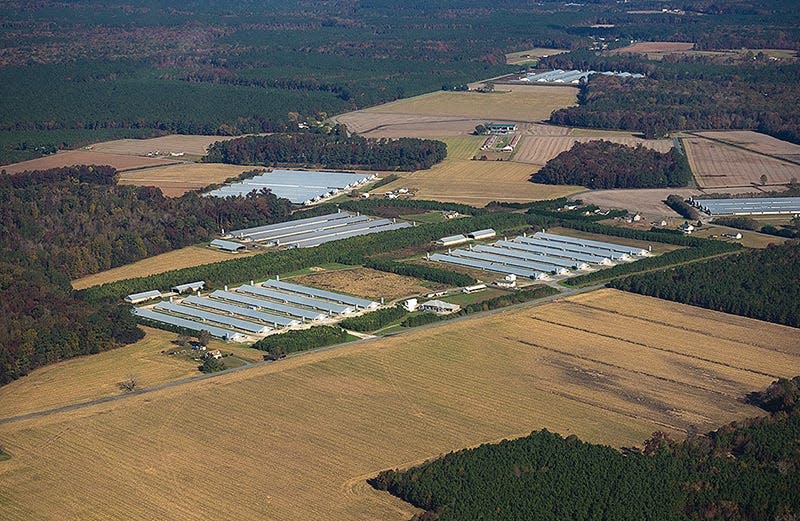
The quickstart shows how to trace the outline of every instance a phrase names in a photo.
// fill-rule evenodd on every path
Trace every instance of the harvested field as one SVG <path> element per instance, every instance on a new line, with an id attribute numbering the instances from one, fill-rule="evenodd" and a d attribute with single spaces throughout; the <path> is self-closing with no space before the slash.
<path id="1" fill-rule="evenodd" d="M 429 199 L 447 202 L 456 202 L 480 207 L 497 200 L 519 202 L 548 199 L 568 195 L 584 189 L 576 186 L 535 184 L 528 181 L 535 168 L 525 164 L 503 161 L 448 160 L 427 170 L 408 174 L 401 174 L 401 178 L 387 185 L 380 187 L 376 194 L 405 187 L 411 189 L 416 199 Z"/>
<path id="2" fill-rule="evenodd" d="M 447 137 L 438 139 L 446 143 L 447 147 L 447 159 L 469 160 L 478 153 L 481 146 L 485 140 L 485 136 L 461 136 L 457 137 Z"/>
<path id="3" fill-rule="evenodd" d="M 800 365 L 795 329 L 610 290 L 605 290 L 538 307 L 525 307 L 468 320 L 460 320 L 390 338 L 348 345 L 67 413 L 0 425 L 0 440 L 13 458 L 0 464 L 4 520 L 95 518 L 248 519 L 404 520 L 412 516 L 413 509 L 392 496 L 372 490 L 364 481 L 381 469 L 408 465 L 462 447 L 525 434 L 541 428 L 615 446 L 638 444 L 656 429 L 678 434 L 693 424 L 702 431 L 736 419 L 763 413 L 739 400 L 746 392 L 765 387 L 774 377 L 798 374 Z M 224 494 L 196 494 L 197 484 L 225 484 Z M 218 459 L 211 466 L 203 456 L 211 446 Z"/>
<path id="4" fill-rule="evenodd" d="M 385 137 L 389 138 L 402 137 L 436 138 L 444 136 L 463 136 L 472 133 L 476 125 L 485 123 L 484 119 L 454 116 L 430 116 L 418 114 L 383 113 L 375 113 L 364 111 L 357 111 L 334 117 L 337 122 L 345 124 L 349 130 L 360 134 L 365 137 Z"/>
<path id="5" fill-rule="evenodd" d="M 415 278 L 364 268 L 352 269 L 315 273 L 294 278 L 290 280 L 296 283 L 367 298 L 378 301 L 383 297 L 387 302 L 397 299 L 425 293 L 447 287 L 441 284 L 429 283 L 423 286 L 422 281 Z"/>
<path id="6" fill-rule="evenodd" d="M 634 147 L 640 144 L 645 147 L 664 153 L 670 150 L 673 146 L 672 140 L 665 139 L 657 140 L 646 140 L 628 135 L 627 137 L 613 136 L 581 137 L 531 136 L 526 136 L 522 138 L 513 156 L 513 161 L 533 164 L 542 166 L 559 154 L 572 148 L 575 143 L 593 141 L 601 139 Z"/>
<path id="7" fill-rule="evenodd" d="M 692 50 L 695 44 L 691 42 L 638 42 L 632 45 L 611 50 L 606 54 L 612 54 L 633 53 L 638 54 L 663 53 L 667 54 L 672 53 Z"/>
<path id="8" fill-rule="evenodd" d="M 108 153 L 91 150 L 71 150 L 67 151 L 60 151 L 54 154 L 35 159 L 2 166 L 7 173 L 12 174 L 30 170 L 40 170 L 77 165 L 109 165 L 120 171 L 131 170 L 150 167 L 171 165 L 178 162 L 173 159 L 160 159 Z"/>
<path id="9" fill-rule="evenodd" d="M 785 185 L 793 178 L 800 178 L 800 165 L 790 163 L 698 137 L 689 137 L 682 140 L 692 171 L 699 186 L 703 188 L 750 187 L 761 184 L 760 179 L 762 174 L 767 176 L 767 185 Z"/>
<path id="10" fill-rule="evenodd" d="M 158 151 L 162 154 L 181 153 L 192 156 L 204 156 L 207 151 L 207 147 L 214 142 L 230 140 L 236 138 L 229 136 L 183 135 L 168 135 L 160 137 L 147 139 L 123 139 L 99 143 L 92 146 L 94 151 L 108 153 L 128 155 L 145 155 L 152 152 Z"/>
<path id="11" fill-rule="evenodd" d="M 536 122 L 548 119 L 552 111 L 576 104 L 578 88 L 563 87 L 526 86 L 522 89 L 508 89 L 502 85 L 497 92 L 489 93 L 467 92 L 451 92 L 439 91 L 411 98 L 391 102 L 361 111 L 369 113 L 435 116 L 456 116 L 480 119 L 484 121 L 494 121 L 507 120 L 521 122 Z"/>
<path id="12" fill-rule="evenodd" d="M 593 204 L 605 209 L 625 209 L 631 212 L 640 213 L 644 220 L 680 217 L 677 213 L 662 202 L 671 194 L 679 195 L 685 198 L 704 194 L 701 190 L 682 188 L 665 188 L 663 189 L 621 189 L 586 191 L 575 195 L 574 199 L 579 199 L 588 204 Z"/>
<path id="13" fill-rule="evenodd" d="M 742 131 L 710 131 L 697 133 L 697 135 L 715 140 L 722 141 L 764 154 L 776 156 L 796 161 L 800 161 L 800 145 L 781 140 L 758 132 L 741 130 Z"/>
<path id="14" fill-rule="evenodd" d="M 152 275 L 167 271 L 217 262 L 248 255 L 256 253 L 244 253 L 232 254 L 204 247 L 191 246 L 147 258 L 130 264 L 87 276 L 72 281 L 73 288 L 78 290 L 97 285 L 127 279 Z"/>
<path id="15" fill-rule="evenodd" d="M 765 248 L 772 244 L 781 244 L 787 240 L 784 238 L 760 233 L 754 231 L 734 229 L 730 227 L 715 225 L 713 223 L 696 230 L 693 235 L 706 238 L 714 236 L 718 237 L 723 233 L 742 233 L 742 240 L 730 240 L 730 242 L 741 244 L 746 247 L 753 248 Z"/>
<path id="16" fill-rule="evenodd" d="M 142 169 L 122 174 L 119 181 L 121 185 L 155 186 L 161 189 L 165 196 L 178 197 L 188 191 L 203 188 L 211 184 L 220 183 L 231 177 L 237 176 L 245 171 L 252 170 L 258 167 L 210 163 L 186 163 L 163 167 Z"/>

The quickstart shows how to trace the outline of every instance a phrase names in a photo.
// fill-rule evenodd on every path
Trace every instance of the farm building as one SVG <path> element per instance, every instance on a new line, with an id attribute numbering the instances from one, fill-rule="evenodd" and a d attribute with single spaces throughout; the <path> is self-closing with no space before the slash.
<path id="1" fill-rule="evenodd" d="M 419 305 L 418 310 L 425 312 L 432 312 L 438 314 L 451 314 L 457 312 L 461 309 L 459 305 L 437 300 L 430 300 Z"/>
<path id="2" fill-rule="evenodd" d="M 689 199 L 692 204 L 709 215 L 757 215 L 780 214 L 800 214 L 800 197 L 779 197 L 775 198 L 741 198 L 719 199 Z"/>
<path id="3" fill-rule="evenodd" d="M 244 341 L 247 337 L 240 333 L 230 330 L 205 323 L 176 316 L 157 312 L 146 308 L 134 308 L 133 312 L 136 316 L 152 321 L 179 327 L 193 331 L 208 331 L 211 335 L 224 340 L 235 341 Z"/>
<path id="4" fill-rule="evenodd" d="M 518 125 L 508 122 L 510 123 L 488 123 L 485 127 L 487 131 L 493 134 L 504 134 L 516 131 Z"/>
<path id="5" fill-rule="evenodd" d="M 125 302 L 133 304 L 136 304 L 150 300 L 162 298 L 161 292 L 157 290 L 148 291 L 139 293 L 131 294 L 124 298 Z"/>
<path id="6" fill-rule="evenodd" d="M 230 231 L 231 236 L 238 241 L 250 241 L 269 246 L 306 247 L 312 247 L 332 241 L 357 236 L 411 227 L 410 223 L 403 221 L 399 222 L 395 220 L 374 218 L 369 216 L 340 211 L 335 213 L 291 221 L 245 229 Z"/>
<path id="7" fill-rule="evenodd" d="M 177 285 L 171 288 L 173 292 L 180 294 L 186 292 L 194 292 L 204 288 L 205 282 L 203 281 L 198 281 L 189 283 Z"/>
<path id="8" fill-rule="evenodd" d="M 375 174 L 360 174 L 345 172 L 330 172 L 277 169 L 243 181 L 224 186 L 205 194 L 206 196 L 221 197 L 243 196 L 253 191 L 259 191 L 267 189 L 278 197 L 286 198 L 293 203 L 309 205 L 323 201 L 337 194 L 343 190 L 351 190 L 360 187 L 377 178 Z"/>
<path id="9" fill-rule="evenodd" d="M 531 72 L 521 77 L 518 81 L 525 83 L 544 83 L 562 85 L 578 85 L 582 80 L 584 81 L 594 74 L 600 74 L 608 76 L 617 76 L 625 78 L 639 79 L 645 76 L 639 73 L 617 72 L 610 71 L 600 72 L 592 70 L 587 71 L 554 69 L 556 70 L 544 72 Z"/>
<path id="10" fill-rule="evenodd" d="M 402 305 L 403 308 L 410 312 L 416 311 L 418 307 L 418 299 L 416 298 L 412 298 L 404 301 Z"/>
<path id="11" fill-rule="evenodd" d="M 233 253 L 241 252 L 246 250 L 246 247 L 242 244 L 235 242 L 225 240 L 221 239 L 216 239 L 211 241 L 210 246 L 214 248 Z"/>
<path id="12" fill-rule="evenodd" d="M 695 227 L 687 221 L 682 224 L 679 229 L 684 233 L 687 234 L 691 234 L 695 229 Z"/>
<path id="13" fill-rule="evenodd" d="M 436 241 L 436 244 L 442 246 L 451 246 L 461 244 L 468 242 L 468 238 L 462 234 L 457 235 L 449 236 L 441 238 Z"/>
<path id="14" fill-rule="evenodd" d="M 490 228 L 491 229 L 486 229 L 474 231 L 467 234 L 467 238 L 474 240 L 481 240 L 491 238 L 496 236 L 495 230 Z"/>
<path id="15" fill-rule="evenodd" d="M 477 285 L 466 286 L 462 288 L 462 293 L 469 294 L 487 289 L 487 286 L 484 284 L 475 284 Z"/>
<path id="16" fill-rule="evenodd" d="M 500 280 L 495 283 L 498 287 L 506 289 L 511 289 L 516 287 L 516 275 L 512 274 L 504 276 L 504 279 Z"/>
<path id="17" fill-rule="evenodd" d="M 497 241 L 492 245 L 471 245 L 469 249 L 449 250 L 447 254 L 432 254 L 427 259 L 435 261 L 537 280 L 546 278 L 550 275 L 571 276 L 571 270 L 589 269 L 591 265 L 611 265 L 613 261 L 631 261 L 651 254 L 648 249 L 545 233 L 541 232 L 529 237 L 524 235 L 514 239 Z"/>
<path id="18" fill-rule="evenodd" d="M 217 349 L 216 349 L 205 352 L 205 357 L 207 358 L 220 359 L 223 357 L 221 352 Z"/>

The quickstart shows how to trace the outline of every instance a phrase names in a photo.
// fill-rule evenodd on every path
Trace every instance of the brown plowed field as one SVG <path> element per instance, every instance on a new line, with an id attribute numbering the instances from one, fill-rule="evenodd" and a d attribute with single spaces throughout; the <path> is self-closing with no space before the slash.
<path id="1" fill-rule="evenodd" d="M 800 165 L 790 163 L 698 137 L 689 137 L 682 140 L 692 171 L 699 186 L 703 188 L 714 188 L 737 187 L 760 185 L 760 178 L 762 174 L 767 176 L 767 185 L 785 185 L 793 178 L 800 178 Z"/>
<path id="2" fill-rule="evenodd" d="M 99 152 L 92 150 L 70 150 L 68 151 L 60 151 L 54 154 L 35 159 L 2 166 L 7 173 L 12 174 L 28 170 L 41 170 L 78 165 L 109 165 L 120 171 L 175 164 L 179 162 L 174 159 L 160 159 L 128 155 Z"/>
<path id="3" fill-rule="evenodd" d="M 562 152 L 569 150 L 577 142 L 585 142 L 602 139 L 630 146 L 636 146 L 640 144 L 646 147 L 663 153 L 669 151 L 673 145 L 672 140 L 646 140 L 630 136 L 623 137 L 619 136 L 585 137 L 559 136 L 525 136 L 518 145 L 513 157 L 513 161 L 533 164 L 542 166 Z"/>
<path id="4" fill-rule="evenodd" d="M 537 307 L 525 307 L 467 320 L 459 320 L 401 335 L 314 353 L 66 413 L 0 425 L 0 441 L 13 458 L 0 463 L 3 520 L 54 519 L 160 519 L 407 520 L 414 510 L 391 495 L 371 490 L 364 481 L 382 469 L 403 466 L 468 446 L 523 435 L 542 428 L 617 447 L 638 444 L 656 429 L 678 436 L 692 424 L 703 431 L 730 421 L 763 413 L 741 402 L 744 393 L 764 387 L 776 377 L 800 373 L 800 356 L 794 329 L 636 295 L 604 290 Z M 88 373 L 72 379 L 66 373 L 60 382 L 38 382 L 44 388 L 79 387 Z M 0 417 L 8 416 L 7 401 L 1 401 Z M 27 381 L 21 380 L 17 392 L 24 393 Z M 198 493 L 198 488 L 219 490 L 215 493 Z"/>
<path id="5" fill-rule="evenodd" d="M 210 163 L 186 163 L 163 167 L 142 169 L 121 174 L 119 181 L 120 185 L 154 186 L 160 188 L 165 196 L 176 197 L 180 196 L 188 191 L 202 188 L 212 184 L 221 183 L 228 178 L 235 177 L 244 172 L 256 168 L 252 166 L 244 166 Z"/>
<path id="6" fill-rule="evenodd" d="M 336 291 L 371 299 L 377 301 L 383 298 L 388 302 L 397 299 L 427 293 L 447 286 L 439 284 L 422 285 L 421 281 L 415 278 L 388 273 L 366 268 L 351 269 L 321 272 L 292 278 L 292 282 L 332 291 Z"/>

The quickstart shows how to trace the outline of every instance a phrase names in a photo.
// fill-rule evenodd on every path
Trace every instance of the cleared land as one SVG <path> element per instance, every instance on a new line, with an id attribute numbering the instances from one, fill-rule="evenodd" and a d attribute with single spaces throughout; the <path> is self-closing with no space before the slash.
<path id="1" fill-rule="evenodd" d="M 168 135 L 160 137 L 147 139 L 123 139 L 99 143 L 92 146 L 93 151 L 129 155 L 145 155 L 149 153 L 158 151 L 163 154 L 178 153 L 194 156 L 202 156 L 206 154 L 207 147 L 214 142 L 234 139 L 234 137 L 224 136 L 189 135 Z"/>
<path id="2" fill-rule="evenodd" d="M 706 238 L 714 236 L 718 237 L 723 233 L 742 233 L 742 240 L 729 240 L 732 242 L 738 243 L 750 248 L 765 248 L 772 244 L 781 244 L 787 240 L 784 238 L 752 231 L 735 229 L 730 227 L 716 225 L 712 224 L 704 226 L 694 232 L 693 235 Z"/>
<path id="3" fill-rule="evenodd" d="M 400 298 L 429 292 L 446 286 L 433 283 L 427 286 L 422 285 L 420 279 L 364 268 L 359 268 L 328 272 L 324 271 L 290 279 L 296 283 L 376 300 L 383 298 L 388 302 Z"/>
<path id="4" fill-rule="evenodd" d="M 682 139 L 690 166 L 699 186 L 703 188 L 718 188 L 760 185 L 760 175 L 767 175 L 767 185 L 785 185 L 793 178 L 800 178 L 800 165 L 790 163 L 709 140 L 697 137 L 690 137 Z"/>
<path id="5" fill-rule="evenodd" d="M 400 179 L 381 187 L 376 191 L 376 195 L 389 191 L 405 187 L 411 189 L 416 199 L 428 199 L 482 206 L 494 200 L 517 202 L 548 199 L 568 195 L 584 189 L 576 186 L 535 184 L 528 181 L 535 168 L 525 164 L 503 161 L 448 160 L 428 170 L 407 174 L 402 174 Z"/>
<path id="6" fill-rule="evenodd" d="M 756 152 L 785 158 L 796 161 L 800 161 L 800 145 L 795 144 L 772 137 L 758 132 L 741 130 L 742 131 L 714 131 L 702 132 L 696 133 L 700 136 L 722 141 L 748 149 Z"/>
<path id="7" fill-rule="evenodd" d="M 646 140 L 631 136 L 608 136 L 602 135 L 597 137 L 547 136 L 524 136 L 513 154 L 513 161 L 533 164 L 542 166 L 559 154 L 572 148 L 577 141 L 583 143 L 601 139 L 633 147 L 640 145 L 663 153 L 669 151 L 673 146 L 672 140 L 665 139 L 659 140 Z"/>
<path id="8" fill-rule="evenodd" d="M 506 89 L 499 86 L 497 92 L 488 93 L 468 92 L 450 92 L 440 91 L 397 101 L 366 109 L 365 112 L 380 113 L 391 113 L 470 117 L 491 120 L 507 119 L 513 121 L 535 122 L 548 119 L 553 110 L 576 104 L 578 89 L 570 87 L 559 87 L 527 86 L 523 89 Z"/>
<path id="9" fill-rule="evenodd" d="M 691 42 L 638 42 L 632 45 L 608 51 L 608 54 L 615 54 L 630 53 L 647 55 L 648 59 L 661 59 L 665 55 L 677 53 L 684 53 L 693 49 L 695 45 Z"/>
<path id="10" fill-rule="evenodd" d="M 588 204 L 593 204 L 605 209 L 626 209 L 631 212 L 640 213 L 645 219 L 677 218 L 678 214 L 663 202 L 669 195 L 674 194 L 680 195 L 685 198 L 703 194 L 701 190 L 681 188 L 668 188 L 664 189 L 620 189 L 589 191 L 579 193 L 573 197 L 579 199 Z"/>
<path id="11" fill-rule="evenodd" d="M 674 432 L 694 424 L 701 430 L 761 412 L 738 401 L 745 392 L 763 387 L 775 377 L 797 374 L 800 368 L 795 329 L 607 290 L 543 306 L 523 308 L 294 358 L 89 408 L 0 426 L 0 440 L 13 457 L 0 465 L 4 519 L 124 518 L 129 519 L 249 519 L 404 520 L 412 516 L 411 508 L 389 495 L 372 491 L 363 481 L 380 469 L 406 465 L 453 450 L 491 440 L 521 435 L 542 428 L 616 446 L 638 444 L 656 428 Z M 217 494 L 197 494 L 198 483 L 222 490 Z"/>
<path id="12" fill-rule="evenodd" d="M 77 165 L 109 165 L 120 171 L 175 164 L 176 159 L 162 159 L 98 152 L 91 150 L 70 150 L 68 151 L 60 151 L 54 154 L 31 160 L 2 166 L 7 173 L 12 174 L 28 170 L 40 170 Z"/>
<path id="13" fill-rule="evenodd" d="M 155 168 L 148 168 L 125 173 L 120 176 L 119 184 L 126 185 L 149 186 L 155 186 L 161 189 L 165 196 L 178 197 L 188 191 L 202 188 L 212 184 L 221 183 L 231 177 L 237 176 L 243 172 L 257 168 L 252 166 L 246 166 L 210 163 L 188 163 Z"/>
<path id="14" fill-rule="evenodd" d="M 530 49 L 506 54 L 506 63 L 510 65 L 515 65 L 535 61 L 539 58 L 565 53 L 569 51 L 568 49 L 535 48 L 534 48 Z"/>
<path id="15" fill-rule="evenodd" d="M 151 257 L 129 264 L 91 275 L 72 281 L 73 288 L 78 290 L 97 285 L 111 282 L 161 273 L 167 271 L 217 262 L 251 254 L 247 253 L 232 254 L 208 248 L 195 246 L 191 246 Z"/>
<path id="16" fill-rule="evenodd" d="M 336 116 L 335 120 L 346 125 L 350 131 L 358 133 L 366 137 L 413 137 L 426 138 L 448 136 L 460 136 L 470 134 L 478 124 L 485 123 L 484 119 L 454 116 L 427 116 L 418 114 L 374 113 L 359 111 Z"/>

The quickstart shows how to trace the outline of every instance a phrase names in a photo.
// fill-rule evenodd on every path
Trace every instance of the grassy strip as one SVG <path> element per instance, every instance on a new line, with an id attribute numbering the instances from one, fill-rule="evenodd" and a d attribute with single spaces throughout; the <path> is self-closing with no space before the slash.
<path id="1" fill-rule="evenodd" d="M 359 316 L 348 318 L 340 322 L 341 326 L 346 329 L 362 332 L 374 331 L 387 326 L 405 316 L 408 313 L 403 309 L 399 307 L 391 307 L 382 309 Z"/>

